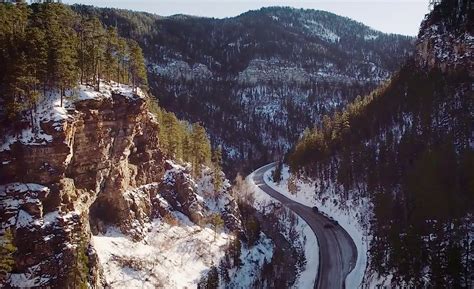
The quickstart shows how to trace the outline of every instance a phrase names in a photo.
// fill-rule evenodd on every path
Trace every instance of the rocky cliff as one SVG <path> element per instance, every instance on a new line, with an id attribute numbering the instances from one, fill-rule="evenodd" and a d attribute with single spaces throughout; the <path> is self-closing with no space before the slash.
<path id="1" fill-rule="evenodd" d="M 205 177 L 212 178 L 211 170 L 203 170 L 203 177 L 195 181 L 186 169 L 166 159 L 160 148 L 158 136 L 159 124 L 148 110 L 146 96 L 139 91 L 135 93 L 128 87 L 124 86 L 103 84 L 101 91 L 97 93 L 84 85 L 69 93 L 61 107 L 59 95 L 51 93 L 38 107 L 32 118 L 6 134 L 0 147 L 0 231 L 12 230 L 17 251 L 14 255 L 15 263 L 12 272 L 4 282 L 6 287 L 49 286 L 59 288 L 80 284 L 82 274 L 86 276 L 86 282 L 94 286 L 106 285 L 108 277 L 102 274 L 101 262 L 91 241 L 91 233 L 95 235 L 106 233 L 108 229 L 113 228 L 135 241 L 142 240 L 150 229 L 153 220 L 163 220 L 170 212 L 182 215 L 197 224 L 206 224 L 209 216 L 215 213 L 221 215 L 226 227 L 225 232 L 242 232 L 238 210 L 227 184 L 221 192 L 212 192 L 212 199 L 221 205 L 211 207 L 204 197 L 200 196 L 197 182 Z M 82 255 L 87 257 L 81 261 Z"/>
<path id="2" fill-rule="evenodd" d="M 444 72 L 448 70 L 461 69 L 468 69 L 471 77 L 473 76 L 474 61 L 472 57 L 474 49 L 474 39 L 472 3 L 466 0 L 458 0 L 456 1 L 445 1 L 441 2 L 435 6 L 433 12 L 427 15 L 420 27 L 420 31 L 416 45 L 417 49 L 416 57 L 417 61 L 420 66 L 429 68 L 438 67 Z"/>

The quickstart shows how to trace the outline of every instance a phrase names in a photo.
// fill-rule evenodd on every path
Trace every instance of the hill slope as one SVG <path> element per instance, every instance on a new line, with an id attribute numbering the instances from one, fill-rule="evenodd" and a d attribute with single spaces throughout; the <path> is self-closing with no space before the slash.
<path id="1" fill-rule="evenodd" d="M 293 171 L 310 176 L 315 182 L 317 197 L 332 189 L 342 207 L 369 199 L 373 206 L 365 205 L 373 211 L 368 234 L 373 235 L 369 261 L 369 272 L 375 272 L 386 278 L 391 275 L 392 286 L 469 288 L 472 281 L 472 246 L 474 198 L 474 143 L 473 132 L 474 110 L 472 98 L 473 68 L 473 16 L 470 1 L 442 1 L 424 21 L 421 27 L 415 56 L 384 86 L 349 105 L 347 109 L 331 118 L 326 118 L 321 125 L 306 134 L 295 147 L 289 159 Z M 365 224 L 370 214 L 366 213 L 357 217 Z"/>
<path id="2" fill-rule="evenodd" d="M 413 47 L 412 39 L 404 36 L 383 34 L 355 21 L 326 12 L 320 11 L 273 7 L 248 12 L 233 18 L 213 19 L 178 15 L 165 18 L 115 9 L 99 9 L 83 6 L 73 6 L 84 15 L 97 15 L 106 23 L 117 26 L 121 34 L 132 37 L 142 44 L 148 65 L 148 74 L 151 91 L 158 97 L 160 104 L 184 118 L 193 121 L 202 121 L 208 130 L 214 145 L 222 144 L 225 160 L 234 159 L 232 165 L 234 169 L 246 161 L 251 165 L 277 156 L 286 151 L 306 127 L 320 120 L 320 116 L 340 108 L 356 97 L 367 93 L 392 74 L 401 64 L 405 56 L 411 52 Z"/>

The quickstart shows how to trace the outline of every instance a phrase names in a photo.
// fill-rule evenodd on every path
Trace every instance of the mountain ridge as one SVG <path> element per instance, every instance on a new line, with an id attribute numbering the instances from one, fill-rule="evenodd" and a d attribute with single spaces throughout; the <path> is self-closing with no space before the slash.
<path id="1" fill-rule="evenodd" d="M 242 14 L 236 17 L 220 19 L 206 18 L 165 18 L 147 21 L 142 30 L 134 28 L 132 19 L 139 18 L 141 14 L 120 15 L 123 11 L 82 6 L 72 6 L 77 12 L 87 17 L 96 16 L 109 25 L 117 25 L 120 34 L 131 36 L 142 45 L 147 63 L 150 88 L 162 106 L 184 119 L 205 124 L 214 146 L 222 145 L 225 168 L 232 173 L 269 161 L 285 152 L 304 130 L 326 113 L 332 113 L 360 95 L 364 95 L 390 76 L 401 65 L 404 57 L 412 53 L 413 39 L 407 36 L 389 35 L 374 31 L 361 24 L 333 14 L 319 11 L 282 8 L 267 8 Z M 271 134 L 265 133 L 269 129 L 273 130 Z"/>

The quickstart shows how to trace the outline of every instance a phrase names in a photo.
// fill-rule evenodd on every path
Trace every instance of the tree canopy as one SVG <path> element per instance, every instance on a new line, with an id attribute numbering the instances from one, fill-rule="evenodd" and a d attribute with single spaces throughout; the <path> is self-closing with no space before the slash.
<path id="1" fill-rule="evenodd" d="M 110 26 L 106 27 L 97 17 L 84 17 L 71 10 L 69 6 L 58 3 L 37 3 L 29 5 L 20 2 L 15 4 L 5 3 L 0 5 L 0 76 L 0 103 L 4 109 L 0 113 L 0 120 L 11 120 L 19 117 L 22 112 L 33 109 L 38 101 L 49 91 L 59 91 L 63 97 L 66 90 L 73 88 L 79 83 L 92 85 L 99 91 L 101 81 L 113 81 L 132 85 L 135 92 L 138 87 L 147 89 L 147 78 L 144 58 L 140 47 L 135 41 L 126 39 L 119 36 L 115 27 Z"/>

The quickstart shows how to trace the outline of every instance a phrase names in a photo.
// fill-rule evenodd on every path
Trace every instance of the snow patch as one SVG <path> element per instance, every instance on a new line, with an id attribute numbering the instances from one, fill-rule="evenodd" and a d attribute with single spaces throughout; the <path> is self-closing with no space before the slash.
<path id="1" fill-rule="evenodd" d="M 338 42 L 340 40 L 340 36 L 339 36 L 327 28 L 325 27 L 320 23 L 316 21 L 312 20 L 306 20 L 303 26 L 309 30 L 313 35 L 318 36 L 323 39 L 334 43 Z"/>

